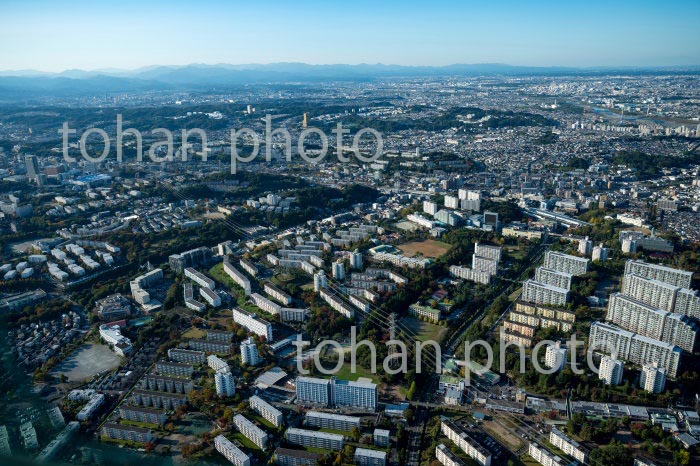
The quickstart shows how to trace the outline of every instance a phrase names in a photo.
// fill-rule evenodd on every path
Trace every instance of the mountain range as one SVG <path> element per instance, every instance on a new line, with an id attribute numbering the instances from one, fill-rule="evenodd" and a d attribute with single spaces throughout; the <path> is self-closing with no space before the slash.
<path id="1" fill-rule="evenodd" d="M 219 64 L 212 65 L 196 64 L 177 66 L 151 66 L 133 70 L 107 69 L 89 71 L 73 69 L 57 73 L 51 73 L 32 70 L 0 71 L 0 95 L 34 96 L 43 94 L 58 95 L 167 90 L 201 90 L 247 84 L 335 81 L 365 81 L 383 78 L 497 76 L 549 76 L 631 74 L 657 74 L 700 73 L 700 66 L 682 67 L 664 67 L 586 68 L 517 66 L 493 63 L 479 64 L 457 64 L 445 66 L 414 66 L 371 64 L 348 65 L 344 64 L 326 65 L 313 65 L 301 63 L 274 63 L 241 65 Z"/>

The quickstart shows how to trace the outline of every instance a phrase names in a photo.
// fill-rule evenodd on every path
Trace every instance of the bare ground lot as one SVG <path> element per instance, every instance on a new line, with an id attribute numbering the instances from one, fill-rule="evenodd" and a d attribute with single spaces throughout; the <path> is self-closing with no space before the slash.
<path id="1" fill-rule="evenodd" d="M 67 358 L 59 364 L 56 367 L 51 373 L 54 375 L 59 375 L 63 374 L 72 382 L 84 381 L 102 372 L 112 370 L 118 367 L 122 359 L 107 346 L 100 344 L 90 343 L 80 347 Z"/>
<path id="2" fill-rule="evenodd" d="M 451 247 L 449 244 L 433 240 L 426 240 L 422 241 L 416 241 L 403 244 L 397 247 L 408 257 L 421 256 L 427 258 L 438 258 L 447 252 Z"/>
<path id="3" fill-rule="evenodd" d="M 497 423 L 491 420 L 483 421 L 482 425 L 485 429 L 508 448 L 512 451 L 516 451 L 522 447 L 523 443 L 521 440 L 514 436 L 507 430 Z"/>

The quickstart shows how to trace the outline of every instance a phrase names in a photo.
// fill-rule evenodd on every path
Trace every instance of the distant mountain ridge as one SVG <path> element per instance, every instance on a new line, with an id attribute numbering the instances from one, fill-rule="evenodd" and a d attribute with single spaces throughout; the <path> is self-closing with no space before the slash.
<path id="1" fill-rule="evenodd" d="M 39 95 L 44 93 L 79 94 L 102 92 L 128 92 L 154 90 L 197 89 L 247 84 L 334 81 L 359 81 L 383 78 L 496 76 L 524 76 L 591 75 L 628 74 L 700 73 L 700 66 L 654 67 L 597 67 L 593 68 L 517 66 L 497 63 L 469 64 L 456 64 L 444 66 L 416 66 L 373 64 L 348 65 L 344 64 L 316 65 L 282 62 L 284 63 L 234 65 L 228 64 L 194 64 L 178 66 L 150 66 L 133 70 L 108 69 L 88 71 L 73 69 L 57 73 L 48 73 L 32 70 L 0 71 L 0 96 L 11 94 Z"/>

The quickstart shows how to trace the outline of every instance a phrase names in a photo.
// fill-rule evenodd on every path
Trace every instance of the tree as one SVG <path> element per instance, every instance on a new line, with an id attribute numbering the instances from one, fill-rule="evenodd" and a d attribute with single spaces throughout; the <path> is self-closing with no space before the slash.
<path id="1" fill-rule="evenodd" d="M 680 450 L 674 453 L 674 462 L 679 465 L 684 466 L 689 465 L 690 463 L 690 452 L 686 450 Z"/>
<path id="2" fill-rule="evenodd" d="M 409 401 L 413 401 L 415 396 L 415 393 L 417 389 L 416 381 L 412 381 L 409 389 L 407 392 L 406 397 Z"/>

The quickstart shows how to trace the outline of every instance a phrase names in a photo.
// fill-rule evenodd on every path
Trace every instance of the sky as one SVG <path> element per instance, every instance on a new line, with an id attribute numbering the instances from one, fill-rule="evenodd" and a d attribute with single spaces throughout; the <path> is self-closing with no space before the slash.
<path id="1" fill-rule="evenodd" d="M 700 65 L 700 1 L 592 0 L 522 0 L 516 1 L 482 0 L 443 1 L 381 0 L 334 1 L 204 0 L 187 2 L 178 0 L 66 1 L 31 1 L 0 0 L 0 70 L 36 70 L 56 72 L 68 69 L 136 69 L 144 66 L 229 63 L 233 64 L 299 62 L 312 64 L 367 63 L 438 66 L 459 63 L 496 63 L 537 66 L 649 66 Z"/>

